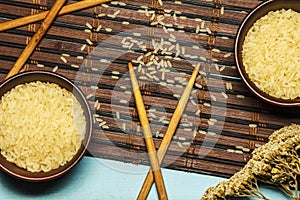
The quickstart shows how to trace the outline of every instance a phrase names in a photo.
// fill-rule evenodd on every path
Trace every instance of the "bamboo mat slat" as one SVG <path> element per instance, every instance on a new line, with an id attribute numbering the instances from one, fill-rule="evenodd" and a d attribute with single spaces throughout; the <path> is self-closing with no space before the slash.
<path id="1" fill-rule="evenodd" d="M 78 85 L 87 97 L 94 115 L 94 129 L 88 155 L 138 164 L 149 165 L 146 149 L 132 92 L 127 63 L 145 54 L 144 50 L 134 47 L 130 50 L 120 43 L 124 40 L 144 41 L 144 45 L 151 46 L 152 41 L 169 40 L 162 30 L 162 25 L 150 25 L 161 16 L 169 33 L 186 35 L 178 38 L 176 42 L 185 48 L 186 54 L 181 56 L 182 60 L 172 60 L 172 67 L 165 72 L 144 67 L 144 73 L 137 73 L 141 90 L 153 133 L 154 141 L 157 149 L 160 144 L 181 94 L 193 70 L 190 63 L 201 62 L 202 67 L 184 113 L 163 163 L 163 167 L 190 172 L 228 177 L 238 171 L 251 157 L 251 152 L 258 146 L 264 144 L 271 132 L 291 123 L 299 123 L 300 119 L 297 115 L 298 110 L 276 108 L 261 101 L 252 95 L 241 80 L 235 66 L 233 54 L 234 39 L 240 23 L 253 8 L 263 1 L 255 0 L 204 0 L 196 1 L 186 0 L 178 1 L 170 0 L 164 1 L 161 7 L 157 1 L 124 0 L 111 2 L 58 17 L 25 66 L 25 70 L 54 70 L 70 79 Z M 42 22 L 38 22 L 0 33 L 0 82 L 1 82 Z M 0 22 L 2 22 L 37 13 L 50 9 L 55 0 L 18 0 L 8 1 L 0 0 Z M 157 15 L 151 20 L 153 11 Z"/>

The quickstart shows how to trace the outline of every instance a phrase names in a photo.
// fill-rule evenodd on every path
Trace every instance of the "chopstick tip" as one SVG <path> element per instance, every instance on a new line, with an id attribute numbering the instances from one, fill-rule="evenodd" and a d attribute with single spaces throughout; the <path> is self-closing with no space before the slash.
<path id="1" fill-rule="evenodd" d="M 128 66 L 128 67 L 130 71 L 133 67 L 132 63 L 130 62 L 129 61 Z"/>

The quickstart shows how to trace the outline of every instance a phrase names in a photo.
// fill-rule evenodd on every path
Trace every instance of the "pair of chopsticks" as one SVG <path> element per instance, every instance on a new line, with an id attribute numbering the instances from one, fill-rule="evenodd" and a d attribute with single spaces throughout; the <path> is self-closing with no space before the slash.
<path id="1" fill-rule="evenodd" d="M 40 13 L 24 17 L 9 21 L 1 23 L 0 26 L 0 32 L 3 31 L 22 26 L 40 21 L 46 18 L 46 17 L 50 11 L 45 11 Z M 99 5 L 100 4 L 111 1 L 112 0 L 83 0 L 78 2 L 70 4 L 69 4 L 63 7 L 58 14 L 58 16 L 66 14 L 80 10 Z"/>
<path id="2" fill-rule="evenodd" d="M 153 177 L 154 177 L 159 197 L 163 200 L 168 199 L 162 175 L 160 168 L 160 166 L 157 155 L 156 150 L 152 136 L 152 132 L 150 126 L 147 116 L 145 108 L 137 80 L 134 71 L 133 67 L 131 63 L 129 63 L 128 66 L 131 79 L 132 86 L 136 103 L 136 105 L 143 130 L 146 146 L 148 152 L 148 156 L 150 161 Z"/>
<path id="3" fill-rule="evenodd" d="M 109 1 L 111 0 L 85 0 L 75 3 L 70 4 L 63 7 L 66 1 L 67 0 L 56 0 L 52 7 L 49 11 L 45 11 L 37 14 L 20 18 L 6 22 L 0 24 L 0 32 L 3 31 L 14 28 L 32 23 L 37 22 L 44 19 L 43 23 L 42 23 L 37 31 L 32 38 L 29 43 L 23 51 L 14 65 L 10 71 L 5 78 L 6 79 L 18 73 L 24 65 L 39 43 L 47 31 L 50 27 L 56 17 L 56 16 L 65 14 L 69 13 L 90 7 L 95 6 Z"/>
<path id="4" fill-rule="evenodd" d="M 51 25 L 57 15 L 63 6 L 65 4 L 66 0 L 57 0 L 52 7 L 45 18 L 45 19 L 38 29 L 37 31 L 32 38 L 29 43 L 23 51 L 10 71 L 7 75 L 5 79 L 6 79 L 18 73 L 26 62 L 27 60 L 30 56 L 41 40 L 43 36 L 47 31 Z"/>
<path id="5" fill-rule="evenodd" d="M 128 63 L 128 66 L 132 84 L 134 95 L 139 116 L 143 130 L 147 149 L 151 166 L 151 168 L 148 173 L 141 189 L 137 199 L 142 200 L 146 199 L 149 193 L 153 183 L 155 181 L 159 197 L 159 199 L 167 199 L 166 189 L 165 191 L 164 182 L 161 173 L 160 166 L 167 151 L 182 115 L 187 103 L 192 89 L 198 73 L 200 67 L 200 63 L 197 64 L 183 93 L 172 116 L 171 120 L 157 153 L 154 144 L 151 131 L 143 101 L 137 80 L 131 63 Z"/>

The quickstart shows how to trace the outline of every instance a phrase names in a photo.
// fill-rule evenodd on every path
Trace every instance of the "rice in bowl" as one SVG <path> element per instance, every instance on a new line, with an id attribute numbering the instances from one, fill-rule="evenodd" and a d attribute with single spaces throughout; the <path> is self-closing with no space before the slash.
<path id="1" fill-rule="evenodd" d="M 80 104 L 72 93 L 54 83 L 49 83 L 36 81 L 19 85 L 3 95 L 0 102 L 0 144 L 1 154 L 10 162 L 14 163 L 18 166 L 32 172 L 47 172 L 64 165 L 73 158 L 80 148 L 86 129 L 86 119 Z"/>
<path id="2" fill-rule="evenodd" d="M 300 97 L 300 17 L 300 13 L 297 12 L 290 9 L 289 10 L 281 9 L 283 10 L 272 11 L 255 22 L 248 32 L 245 38 L 242 49 L 242 57 L 245 70 L 252 82 L 261 90 L 269 95 L 281 99 L 290 100 Z"/>

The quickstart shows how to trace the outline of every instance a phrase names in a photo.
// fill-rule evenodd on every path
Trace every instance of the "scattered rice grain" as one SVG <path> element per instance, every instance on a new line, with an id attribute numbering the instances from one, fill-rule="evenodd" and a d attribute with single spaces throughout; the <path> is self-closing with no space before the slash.
<path id="1" fill-rule="evenodd" d="M 209 131 L 206 133 L 211 136 L 216 136 L 217 134 L 215 132 Z"/>
<path id="2" fill-rule="evenodd" d="M 226 67 L 224 66 L 222 66 L 219 70 L 220 72 L 224 71 Z"/>
<path id="3" fill-rule="evenodd" d="M 114 12 L 113 15 L 116 16 L 119 14 L 120 14 L 120 10 L 118 10 Z"/>
<path id="4" fill-rule="evenodd" d="M 190 146 L 192 144 L 189 142 L 182 142 L 182 145 L 186 146 Z"/>
<path id="5" fill-rule="evenodd" d="M 231 39 L 230 38 L 226 36 L 222 36 L 221 39 L 227 40 Z"/>
<path id="6" fill-rule="evenodd" d="M 108 32 L 112 32 L 112 29 L 110 28 L 105 28 L 105 31 Z"/>
<path id="7" fill-rule="evenodd" d="M 173 94 L 173 97 L 178 98 L 182 97 L 178 94 Z"/>
<path id="8" fill-rule="evenodd" d="M 203 103 L 203 105 L 207 107 L 211 107 L 211 104 L 209 103 Z"/>
<path id="9" fill-rule="evenodd" d="M 55 66 L 52 71 L 52 72 L 56 72 L 58 70 L 58 66 Z"/>
<path id="10" fill-rule="evenodd" d="M 202 85 L 198 83 L 195 83 L 195 87 L 200 88 L 198 89 L 202 89 Z"/>
<path id="11" fill-rule="evenodd" d="M 257 144 L 256 142 L 255 147 L 257 148 L 262 146 L 262 144 Z"/>
<path id="12" fill-rule="evenodd" d="M 104 120 L 98 117 L 96 117 L 95 120 L 96 122 L 100 122 L 99 123 L 104 121 Z"/>
<path id="13" fill-rule="evenodd" d="M 101 13 L 97 15 L 99 16 L 97 17 L 103 17 L 107 15 L 105 13 Z"/>
<path id="14" fill-rule="evenodd" d="M 217 101 L 217 99 L 215 95 L 212 95 L 210 96 L 213 101 Z"/>
<path id="15" fill-rule="evenodd" d="M 251 150 L 248 148 L 242 148 L 242 151 L 246 152 L 250 152 Z"/>
<path id="16" fill-rule="evenodd" d="M 93 43 L 90 39 L 86 39 L 86 42 L 90 45 L 91 45 L 92 47 Z"/>
<path id="17" fill-rule="evenodd" d="M 176 21 L 177 19 L 176 13 L 174 13 L 173 16 L 173 20 Z"/>
<path id="18" fill-rule="evenodd" d="M 94 108 L 96 108 L 98 106 L 99 102 L 99 100 L 96 100 L 94 103 Z"/>
<path id="19" fill-rule="evenodd" d="M 121 6 L 125 6 L 128 5 L 124 2 L 120 2 L 119 0 L 119 5 Z"/>
<path id="20" fill-rule="evenodd" d="M 67 59 L 65 57 L 61 56 L 60 59 L 65 63 L 67 63 Z"/>
<path id="21" fill-rule="evenodd" d="M 196 31 L 195 30 L 196 34 L 198 34 L 200 30 L 200 26 L 198 25 L 197 24 Z"/>
<path id="22" fill-rule="evenodd" d="M 86 21 L 86 25 L 89 29 L 93 29 L 93 26 L 87 22 Z"/>
<path id="23" fill-rule="evenodd" d="M 74 68 L 80 68 L 80 66 L 75 64 L 71 64 L 71 67 Z"/>
<path id="24" fill-rule="evenodd" d="M 88 94 L 86 97 L 86 99 L 89 99 L 95 95 L 93 94 Z"/>
<path id="25" fill-rule="evenodd" d="M 180 148 L 184 148 L 183 147 L 182 143 L 178 141 L 177 144 Z"/>
<path id="26" fill-rule="evenodd" d="M 218 49 L 214 48 L 213 47 L 212 52 L 218 53 L 222 52 Z"/>
<path id="27" fill-rule="evenodd" d="M 226 151 L 230 153 L 234 153 L 236 151 L 233 149 L 227 149 Z"/>
<path id="28" fill-rule="evenodd" d="M 215 123 L 211 121 L 207 121 L 208 124 L 212 126 L 216 124 Z"/>
<path id="29" fill-rule="evenodd" d="M 37 64 L 36 66 L 40 68 L 43 68 L 45 66 L 42 64 Z"/>
<path id="30" fill-rule="evenodd" d="M 105 8 L 108 8 L 110 6 L 104 3 L 102 3 L 101 6 Z"/>
<path id="31" fill-rule="evenodd" d="M 209 27 L 207 27 L 206 30 L 209 35 L 213 34 L 212 33 Z"/>
<path id="32" fill-rule="evenodd" d="M 123 104 L 127 104 L 129 102 L 127 100 L 121 99 L 123 100 L 118 101 Z"/>
<path id="33" fill-rule="evenodd" d="M 202 21 L 200 28 L 203 29 L 205 28 L 205 21 Z"/>
<path id="34" fill-rule="evenodd" d="M 112 79 L 114 79 L 118 80 L 119 78 L 119 76 L 111 76 Z"/>
<path id="35" fill-rule="evenodd" d="M 99 127 L 101 127 L 107 123 L 106 121 L 101 121 L 103 122 L 99 123 Z"/>
<path id="36" fill-rule="evenodd" d="M 246 97 L 243 95 L 236 95 L 237 99 L 238 98 L 244 99 Z"/>
<path id="37" fill-rule="evenodd" d="M 228 53 L 223 56 L 224 58 L 228 58 L 233 54 L 230 53 Z"/>
<path id="38" fill-rule="evenodd" d="M 103 25 L 98 25 L 97 30 L 96 28 L 96 32 L 99 32 L 101 30 L 102 26 Z"/>
<path id="39" fill-rule="evenodd" d="M 222 96 L 226 99 L 228 99 L 228 96 L 225 92 L 221 92 Z"/>
<path id="40" fill-rule="evenodd" d="M 257 126 L 257 124 L 249 124 L 249 127 L 252 128 L 256 128 Z"/>
<path id="41" fill-rule="evenodd" d="M 159 122 L 163 122 L 161 121 L 165 120 L 165 116 L 163 116 L 159 118 Z"/>
<path id="42" fill-rule="evenodd" d="M 191 103 L 195 106 L 198 104 L 193 100 L 191 100 Z"/>
<path id="43" fill-rule="evenodd" d="M 197 130 L 195 129 L 194 129 L 192 137 L 195 138 L 197 134 Z"/>
<path id="44" fill-rule="evenodd" d="M 235 150 L 235 153 L 240 154 L 244 154 L 244 152 L 240 150 Z"/>

